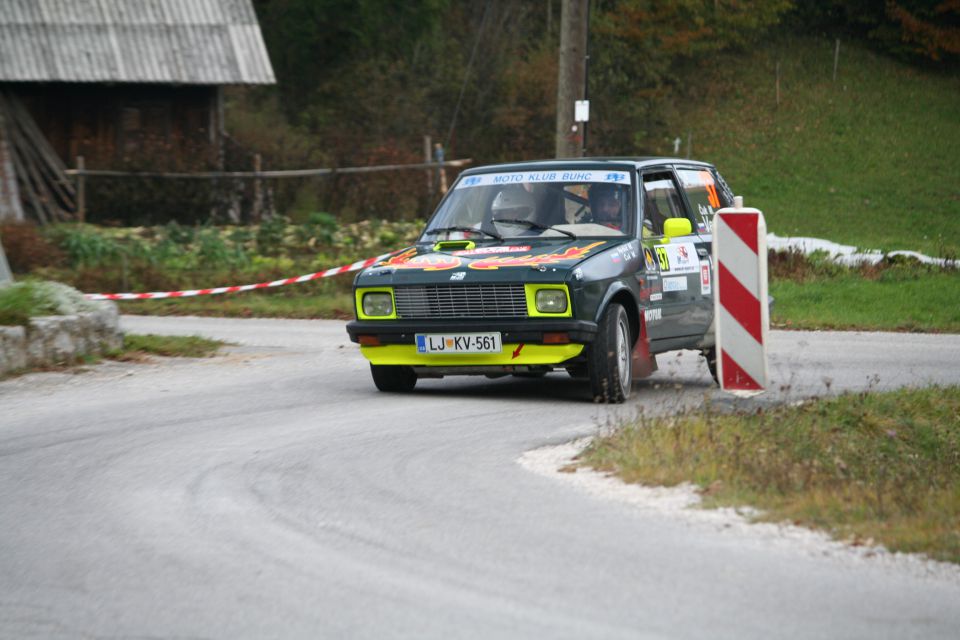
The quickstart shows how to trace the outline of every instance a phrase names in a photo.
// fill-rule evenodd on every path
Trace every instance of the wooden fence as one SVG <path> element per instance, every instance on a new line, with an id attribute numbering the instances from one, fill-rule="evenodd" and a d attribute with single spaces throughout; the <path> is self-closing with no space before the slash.
<path id="1" fill-rule="evenodd" d="M 434 172 L 440 172 L 439 184 L 441 192 L 445 192 L 447 183 L 445 171 L 448 168 L 458 168 L 471 164 L 473 159 L 460 159 L 438 162 L 428 162 L 412 164 L 400 164 L 354 167 L 301 169 L 287 170 L 259 170 L 261 163 L 259 153 L 254 156 L 254 171 L 161 172 L 149 171 L 125 171 L 94 169 L 86 169 L 83 156 L 78 156 L 76 160 L 77 169 L 66 169 L 63 173 L 76 179 L 76 191 L 77 221 L 84 222 L 86 214 L 86 179 L 93 177 L 182 179 L 201 180 L 254 180 L 254 217 L 259 219 L 261 180 L 344 175 L 406 170 L 426 170 L 428 183 L 432 184 Z"/>

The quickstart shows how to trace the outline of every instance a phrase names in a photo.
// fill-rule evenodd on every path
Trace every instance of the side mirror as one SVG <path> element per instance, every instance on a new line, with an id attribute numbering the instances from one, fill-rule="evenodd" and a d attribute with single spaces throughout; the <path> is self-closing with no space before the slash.
<path id="1" fill-rule="evenodd" d="M 689 219 L 685 218 L 667 218 L 664 223 L 664 235 L 671 238 L 673 237 L 684 236 L 692 234 L 692 225 Z"/>

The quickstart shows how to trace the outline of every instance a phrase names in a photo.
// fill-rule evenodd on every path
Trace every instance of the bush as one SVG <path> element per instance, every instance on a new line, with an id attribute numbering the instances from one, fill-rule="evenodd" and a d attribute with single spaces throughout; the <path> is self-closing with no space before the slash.
<path id="1" fill-rule="evenodd" d="M 49 236 L 66 254 L 69 260 L 70 266 L 88 266 L 92 267 L 101 266 L 114 262 L 121 255 L 121 247 L 116 241 L 100 232 L 97 228 L 91 225 L 81 225 L 63 224 L 50 228 Z"/>
<path id="2" fill-rule="evenodd" d="M 188 226 L 173 222 L 157 227 L 114 228 L 72 224 L 56 225 L 45 232 L 52 247 L 60 250 L 65 259 L 55 266 L 37 266 L 31 272 L 34 276 L 67 282 L 85 291 L 157 291 L 252 283 L 328 269 L 398 249 L 412 242 L 422 228 L 422 222 L 367 221 L 341 225 L 332 214 L 316 212 L 301 224 L 291 224 L 283 217 L 273 218 L 258 226 L 245 227 L 204 225 Z M 349 277 L 337 278 L 338 286 L 349 287 Z"/>
<path id="3" fill-rule="evenodd" d="M 43 236 L 37 226 L 33 224 L 6 224 L 0 226 L 0 240 L 12 271 L 16 273 L 27 273 L 39 267 L 62 265 L 65 257 L 63 252 L 53 243 Z"/>

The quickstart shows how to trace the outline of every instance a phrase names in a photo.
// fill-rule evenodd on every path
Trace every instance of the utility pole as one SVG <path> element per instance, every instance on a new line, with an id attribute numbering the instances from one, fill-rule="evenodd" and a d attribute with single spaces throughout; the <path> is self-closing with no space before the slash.
<path id="1" fill-rule="evenodd" d="M 587 36 L 587 25 L 589 0 L 561 0 L 560 45 L 558 67 L 557 119 L 556 130 L 556 157 L 561 158 L 579 157 L 583 150 L 582 144 L 583 124 L 575 121 L 575 101 L 585 99 Z"/>

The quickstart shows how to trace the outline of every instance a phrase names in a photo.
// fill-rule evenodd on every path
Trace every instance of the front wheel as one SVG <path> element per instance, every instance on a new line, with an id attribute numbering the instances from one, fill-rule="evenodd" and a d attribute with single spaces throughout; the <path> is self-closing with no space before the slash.
<path id="1" fill-rule="evenodd" d="M 622 403 L 629 397 L 632 385 L 632 366 L 631 359 L 632 343 L 629 319 L 623 306 L 614 303 L 607 308 L 602 317 L 595 342 L 591 345 L 588 361 L 588 371 L 593 397 L 596 402 Z"/>
<path id="2" fill-rule="evenodd" d="M 413 390 L 417 382 L 417 376 L 411 367 L 407 366 L 389 365 L 375 365 L 371 364 L 370 366 L 373 379 L 378 390 L 386 392 L 409 392 Z"/>

